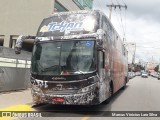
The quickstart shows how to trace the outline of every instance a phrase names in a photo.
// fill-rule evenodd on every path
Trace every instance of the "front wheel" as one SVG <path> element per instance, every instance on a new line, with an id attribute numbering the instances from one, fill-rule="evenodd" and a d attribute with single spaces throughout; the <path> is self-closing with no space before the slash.
<path id="1" fill-rule="evenodd" d="M 126 88 L 127 80 L 129 78 L 126 77 L 124 81 L 124 86 L 123 84 L 122 90 L 124 90 Z"/>
<path id="2" fill-rule="evenodd" d="M 114 86 L 110 85 L 109 92 L 109 93 L 110 98 L 113 94 L 113 87 Z"/>
<path id="3" fill-rule="evenodd" d="M 114 85 L 110 84 L 109 93 L 109 98 L 102 103 L 102 104 L 106 104 L 110 103 L 111 99 L 111 97 L 113 94 L 113 86 Z"/>

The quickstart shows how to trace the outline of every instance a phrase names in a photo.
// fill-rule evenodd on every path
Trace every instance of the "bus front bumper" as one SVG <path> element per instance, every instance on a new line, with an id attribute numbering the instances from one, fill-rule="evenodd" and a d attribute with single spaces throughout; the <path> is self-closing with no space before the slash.
<path id="1" fill-rule="evenodd" d="M 32 92 L 33 102 L 36 104 L 45 103 L 52 104 L 56 104 L 71 105 L 92 105 L 99 104 L 98 94 L 97 96 L 96 92 L 97 92 L 95 89 L 91 91 L 85 93 L 73 94 L 66 94 L 62 95 L 64 94 L 59 95 L 51 94 L 45 94 L 41 92 L 35 92 L 32 88 Z"/>

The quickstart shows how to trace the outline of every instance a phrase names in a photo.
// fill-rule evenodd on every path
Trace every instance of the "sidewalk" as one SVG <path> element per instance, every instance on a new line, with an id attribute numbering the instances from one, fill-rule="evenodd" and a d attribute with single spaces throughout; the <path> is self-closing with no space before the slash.
<path id="1" fill-rule="evenodd" d="M 4 93 L 0 93 L 0 109 L 3 108 L 4 108 L 16 105 L 25 104 L 31 104 L 32 102 L 31 91 L 32 90 L 29 89 L 25 90 L 13 91 Z"/>

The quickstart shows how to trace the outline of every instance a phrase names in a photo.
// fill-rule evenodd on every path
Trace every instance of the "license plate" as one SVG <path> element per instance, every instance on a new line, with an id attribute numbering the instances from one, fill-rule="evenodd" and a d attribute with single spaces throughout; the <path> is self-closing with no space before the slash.
<path id="1" fill-rule="evenodd" d="M 63 103 L 64 102 L 64 98 L 62 97 L 56 97 L 52 98 L 52 101 L 54 102 Z"/>

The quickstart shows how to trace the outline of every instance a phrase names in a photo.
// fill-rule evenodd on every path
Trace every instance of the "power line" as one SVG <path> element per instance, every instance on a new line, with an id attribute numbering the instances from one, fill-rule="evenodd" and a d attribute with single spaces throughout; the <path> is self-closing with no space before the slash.
<path id="1" fill-rule="evenodd" d="M 110 5 L 105 5 L 110 8 L 110 13 L 109 18 L 111 21 L 112 8 L 116 8 L 114 9 L 119 8 L 119 9 L 123 8 L 127 9 L 127 5 L 114 5 L 113 3 Z"/>
<path id="2" fill-rule="evenodd" d="M 125 4 L 123 5 L 126 5 L 124 1 L 124 0 L 121 1 Z"/>
<path id="3" fill-rule="evenodd" d="M 144 52 L 136 52 L 139 54 L 148 54 L 155 55 L 159 55 L 160 53 L 154 53 L 146 52 L 148 53 Z"/>
<path id="4" fill-rule="evenodd" d="M 126 9 L 125 11 L 125 40 L 126 38 L 126 30 L 127 32 L 126 27 L 126 15 L 127 17 L 126 13 Z M 126 4 L 125 3 L 125 5 L 126 5 Z"/>
<path id="5" fill-rule="evenodd" d="M 160 40 L 156 40 L 158 41 L 147 42 L 137 43 L 138 44 L 145 44 L 150 43 L 159 42 Z"/>
<path id="6" fill-rule="evenodd" d="M 125 30 L 124 32 L 124 27 L 122 22 L 120 21 L 122 20 L 119 20 L 118 14 L 116 10 L 115 11 L 116 15 L 117 13 L 116 19 L 117 17 L 117 20 L 122 28 L 123 32 L 124 35 Z"/>
<path id="7" fill-rule="evenodd" d="M 120 16 L 123 29 L 124 34 L 123 32 L 124 35 L 124 39 L 125 37 L 125 29 L 123 25 L 122 17 L 121 10 L 120 12 Z"/>
<path id="8" fill-rule="evenodd" d="M 126 11 L 127 7 L 125 10 L 125 14 L 124 17 L 125 15 L 125 19 L 124 32 L 124 37 L 126 41 Z M 125 2 L 123 1 L 125 0 L 122 0 L 122 1 L 125 7 L 126 6 L 127 6 Z M 122 16 L 120 11 L 121 18 L 122 20 Z M 118 0 L 116 0 L 118 4 L 119 4 Z M 123 25 L 123 22 L 122 23 Z"/>
<path id="9" fill-rule="evenodd" d="M 150 47 L 141 46 L 137 46 L 137 47 L 146 48 L 151 48 L 156 49 L 160 49 L 160 48 Z"/>
<path id="10" fill-rule="evenodd" d="M 122 28 L 123 33 L 122 33 L 123 35 L 122 35 L 123 40 L 126 40 L 126 9 L 127 9 L 127 5 L 125 4 L 125 5 L 120 5 L 120 2 L 118 0 L 115 0 L 116 3 L 117 3 L 117 6 L 115 5 L 115 9 L 114 10 L 116 13 L 117 14 L 117 19 L 120 19 L 120 23 L 119 23 Z M 122 18 L 122 11 L 121 11 L 121 7 L 120 6 L 125 7 L 125 13 L 124 13 L 125 15 L 124 16 L 125 16 L 125 22 L 124 23 Z M 119 13 L 116 11 L 117 6 L 119 6 L 120 12 Z M 112 5 L 114 5 L 113 2 Z M 118 15 L 118 14 L 120 14 Z M 118 17 L 119 16 L 119 17 Z"/>
<path id="11" fill-rule="evenodd" d="M 116 0 L 118 4 L 119 5 L 120 5 L 118 1 L 119 0 Z"/>

